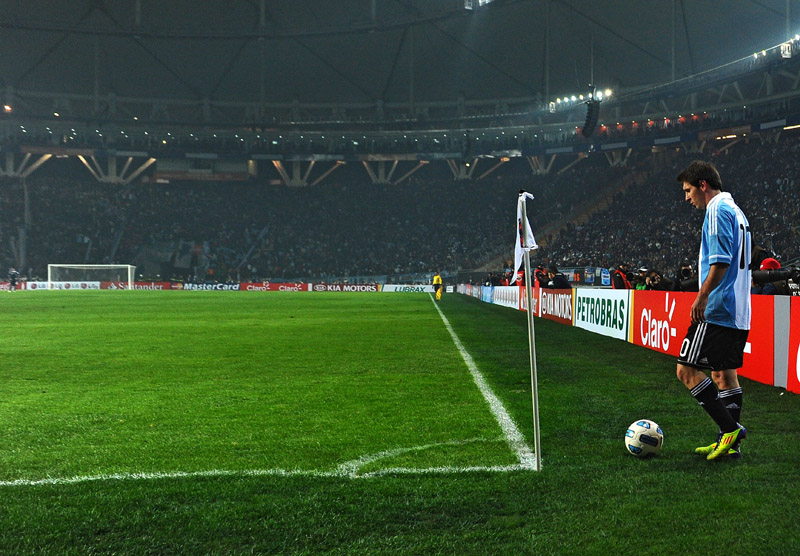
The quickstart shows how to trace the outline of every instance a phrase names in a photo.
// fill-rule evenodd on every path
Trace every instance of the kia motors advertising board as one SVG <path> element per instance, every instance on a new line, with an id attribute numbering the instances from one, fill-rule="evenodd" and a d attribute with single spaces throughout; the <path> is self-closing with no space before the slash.
<path id="1" fill-rule="evenodd" d="M 316 292 L 376 292 L 380 291 L 380 287 L 376 284 L 313 284 L 312 290 Z"/>
<path id="2" fill-rule="evenodd" d="M 572 325 L 573 315 L 573 289 L 566 290 L 539 288 L 540 295 L 539 299 L 540 315 L 541 317 L 568 325 Z"/>
<path id="3" fill-rule="evenodd" d="M 573 325 L 578 327 L 607 336 L 623 340 L 628 338 L 629 290 L 605 290 L 576 288 L 573 315 Z"/>

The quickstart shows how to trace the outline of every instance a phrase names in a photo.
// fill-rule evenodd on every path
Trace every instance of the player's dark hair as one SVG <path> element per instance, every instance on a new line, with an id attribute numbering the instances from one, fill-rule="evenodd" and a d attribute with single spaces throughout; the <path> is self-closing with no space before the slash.
<path id="1" fill-rule="evenodd" d="M 713 189 L 723 191 L 721 178 L 715 166 L 711 163 L 699 160 L 694 160 L 677 176 L 676 180 L 681 183 L 686 182 L 696 187 L 700 187 L 700 182 L 704 181 Z"/>

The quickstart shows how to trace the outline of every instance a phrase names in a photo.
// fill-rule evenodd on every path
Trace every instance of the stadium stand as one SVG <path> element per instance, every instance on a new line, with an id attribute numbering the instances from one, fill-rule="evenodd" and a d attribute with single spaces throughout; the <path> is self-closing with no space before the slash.
<path id="1" fill-rule="evenodd" d="M 685 202 L 675 177 L 686 164 L 696 158 L 708 159 L 718 165 L 726 191 L 730 191 L 747 215 L 751 224 L 754 241 L 775 254 L 780 261 L 787 262 L 800 258 L 800 248 L 796 242 L 800 212 L 800 164 L 797 159 L 800 148 L 800 138 L 793 136 L 776 143 L 763 144 L 759 141 L 741 142 L 718 154 L 706 155 L 692 153 L 679 155 L 664 169 L 653 173 L 617 196 L 609 207 L 580 225 L 570 225 L 537 254 L 548 263 L 553 262 L 561 266 L 596 266 L 612 268 L 621 261 L 630 261 L 634 267 L 656 268 L 668 273 L 677 268 L 682 260 L 695 260 L 699 243 L 699 233 L 703 215 Z"/>
<path id="2" fill-rule="evenodd" d="M 532 221 L 538 231 L 552 224 L 560 233 L 541 235 L 537 261 L 562 267 L 596 266 L 610 268 L 623 260 L 670 274 L 682 260 L 696 258 L 700 214 L 685 203 L 674 177 L 691 158 L 709 158 L 719 166 L 724 183 L 750 217 L 755 240 L 786 263 L 800 256 L 796 240 L 800 209 L 800 139 L 788 135 L 776 143 L 741 142 L 712 155 L 676 154 L 659 171 L 650 171 L 655 161 L 648 154 L 630 162 L 630 168 L 610 168 L 603 155 L 594 155 L 562 173 L 534 177 L 519 164 L 483 181 L 454 182 L 449 175 L 430 169 L 399 185 L 372 185 L 358 167 L 342 172 L 334 182 L 315 187 L 293 188 L 255 183 L 140 183 L 122 187 L 96 183 L 73 161 L 54 161 L 28 179 L 32 225 L 28 228 L 26 276 L 43 276 L 48 262 L 122 263 L 138 265 L 141 274 L 184 279 L 330 279 L 334 277 L 360 277 L 476 268 L 508 252 L 513 239 L 513 205 L 519 187 L 534 192 Z M 0 261 L 13 267 L 12 247 L 23 219 L 23 189 L 19 180 L 5 179 L 0 183 Z M 585 206 L 597 206 L 597 199 L 618 188 L 624 174 L 636 174 L 637 182 L 614 195 L 607 207 L 583 219 Z"/>

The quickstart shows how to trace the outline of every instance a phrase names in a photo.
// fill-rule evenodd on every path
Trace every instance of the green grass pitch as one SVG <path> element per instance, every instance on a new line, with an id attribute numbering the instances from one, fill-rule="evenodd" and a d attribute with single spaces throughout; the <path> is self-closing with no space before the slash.
<path id="1" fill-rule="evenodd" d="M 719 531 L 736 532 L 732 553 L 800 554 L 795 508 L 800 507 L 800 397 L 745 380 L 744 422 L 750 433 L 739 462 L 707 462 L 693 453 L 694 446 L 713 441 L 714 426 L 675 378 L 673 359 L 619 341 L 536 319 L 544 470 L 524 469 L 428 295 L 415 294 L 340 294 L 208 292 L 19 292 L 0 295 L 4 329 L 0 344 L 0 554 L 713 554 Z M 532 447 L 533 435 L 525 314 L 450 294 L 439 306 L 489 385 Z M 623 438 L 627 424 L 641 417 L 656 420 L 665 431 L 665 446 L 660 457 L 642 462 L 625 453 Z"/>

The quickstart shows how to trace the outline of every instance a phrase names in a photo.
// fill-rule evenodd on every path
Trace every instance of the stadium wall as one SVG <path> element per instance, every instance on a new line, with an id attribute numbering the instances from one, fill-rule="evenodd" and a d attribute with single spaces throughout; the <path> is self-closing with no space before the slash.
<path id="1" fill-rule="evenodd" d="M 654 291 L 575 288 L 567 290 L 542 289 L 537 286 L 533 292 L 533 312 L 535 316 L 574 326 L 677 357 L 686 331 L 690 323 L 690 308 L 695 298 L 695 293 Z M 772 385 L 800 394 L 800 325 L 800 297 L 753 295 L 751 328 L 740 374 L 753 380 Z M 457 288 L 458 293 L 478 298 L 482 301 L 526 311 L 524 287 L 519 286 L 495 287 L 460 284 Z"/>

